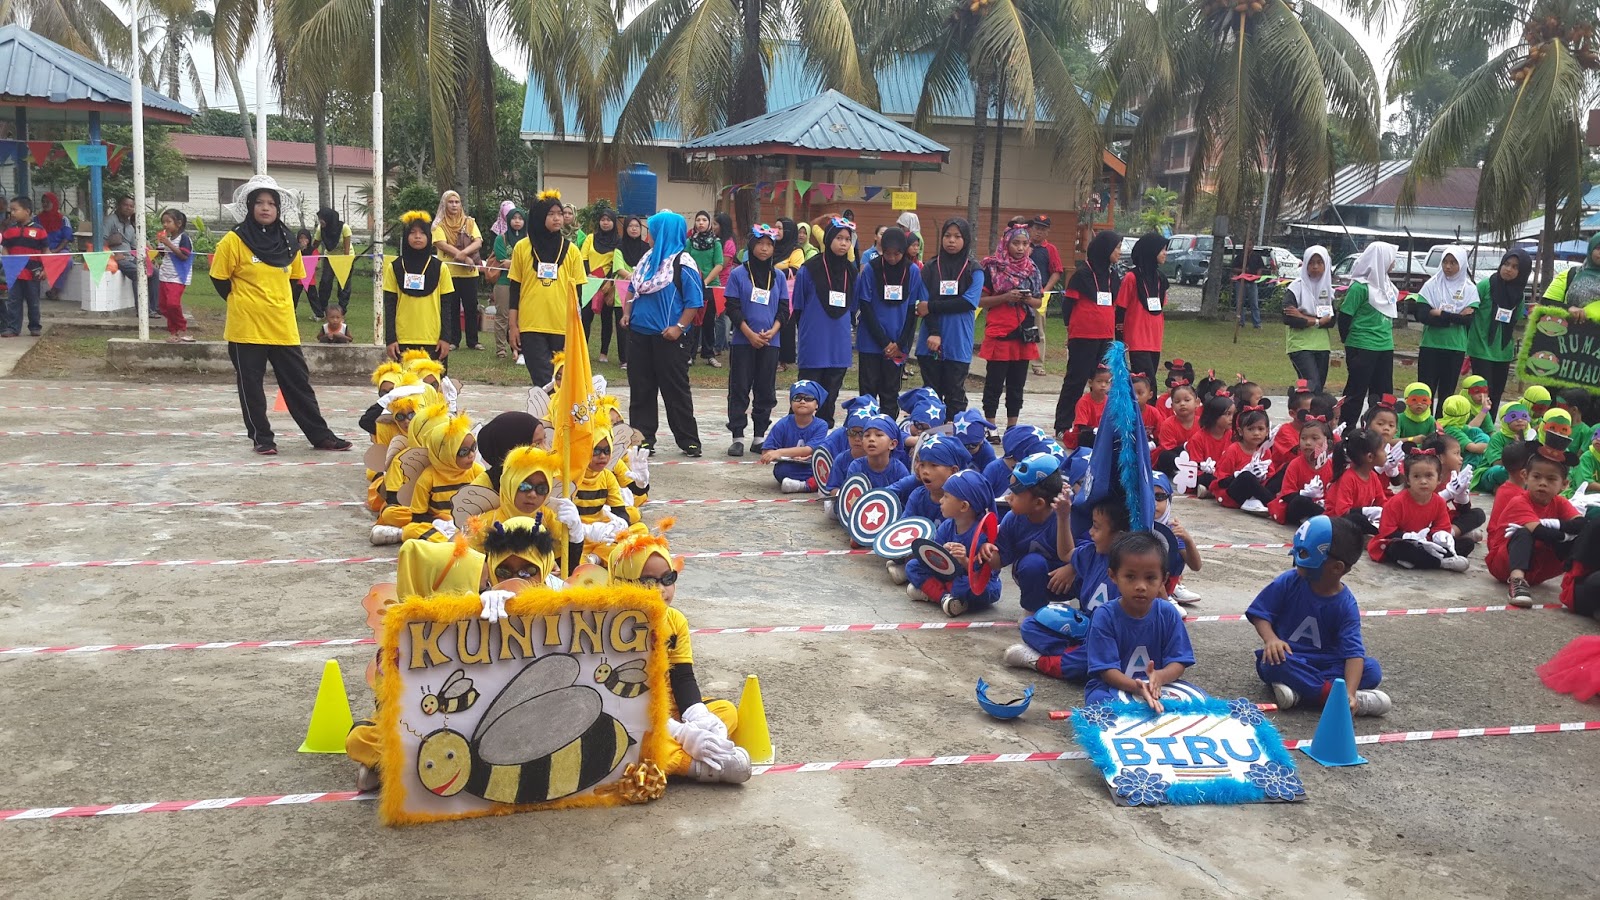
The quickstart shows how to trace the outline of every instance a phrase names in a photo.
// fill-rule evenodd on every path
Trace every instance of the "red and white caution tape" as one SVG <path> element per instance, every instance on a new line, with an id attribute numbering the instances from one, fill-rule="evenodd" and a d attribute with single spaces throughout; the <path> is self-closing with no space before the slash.
<path id="1" fill-rule="evenodd" d="M 288 508 L 329 508 L 366 506 L 360 501 L 322 500 L 304 500 L 300 501 L 10 501 L 0 502 L 0 509 L 17 508 L 226 508 L 232 507 L 249 508 L 267 507 Z"/>
<path id="2" fill-rule="evenodd" d="M 798 497 L 786 496 L 769 498 L 720 498 L 698 499 L 667 499 L 651 500 L 645 505 L 689 505 L 712 504 L 775 504 L 798 503 L 813 503 L 820 502 L 822 498 L 811 496 Z"/>
<path id="3" fill-rule="evenodd" d="M 247 649 L 288 649 L 316 647 L 370 645 L 376 642 L 370 638 L 340 638 L 334 639 L 266 640 L 241 640 L 197 642 L 159 642 L 155 643 L 0 647 L 0 656 L 59 655 L 135 651 Z M 1015 628 L 1019 623 L 1000 620 L 945 620 L 932 622 L 913 622 L 697 627 L 691 629 L 691 635 L 873 633 L 919 631 L 972 631 Z M 1362 611 L 1363 617 L 1391 617 L 1496 612 L 1527 612 L 1520 608 L 1501 605 L 1493 606 Z M 1186 623 L 1204 623 L 1243 621 L 1244 615 L 1185 616 Z M 1531 610 L 1565 610 L 1560 604 L 1535 605 Z"/>
<path id="4" fill-rule="evenodd" d="M 0 437 L 28 437 L 51 436 L 93 437 L 248 437 L 248 432 L 192 431 L 100 431 L 39 430 L 35 431 L 0 431 Z M 370 436 L 364 433 L 346 434 L 341 436 L 350 440 L 369 440 Z M 302 433 L 290 431 L 276 433 L 278 437 L 303 437 Z"/>
<path id="5" fill-rule="evenodd" d="M 376 799 L 377 794 L 346 791 L 220 798 L 194 801 L 166 801 L 0 810 L 0 822 L 17 822 L 64 818 L 86 818 L 151 813 L 287 806 Z M 945 756 L 794 763 L 752 767 L 755 775 L 768 775 L 1013 763 L 1074 761 L 1088 758 L 1082 751 L 1054 752 L 961 754 Z M 1357 736 L 1357 745 L 1386 744 L 1479 737 L 1600 731 L 1600 721 L 1576 722 L 1403 732 Z M 1290 740 L 1284 745 L 1291 750 L 1310 746 L 1311 740 Z"/>
<path id="6" fill-rule="evenodd" d="M 245 468 L 268 467 L 340 467 L 365 466 L 361 459 L 349 460 L 307 461 L 274 461 L 252 460 L 230 461 L 149 461 L 64 462 L 60 461 L 28 462 L 0 462 L 0 468 Z"/>
<path id="7" fill-rule="evenodd" d="M 676 459 L 660 460 L 653 457 L 650 461 L 650 466 L 664 465 L 687 466 L 749 465 L 762 465 L 761 461 L 757 459 L 746 459 L 742 460 L 728 459 Z"/>
<path id="8" fill-rule="evenodd" d="M 219 407 L 213 408 L 185 406 L 92 406 L 70 405 L 56 406 L 34 405 L 0 406 L 0 411 L 18 411 L 117 412 L 169 412 L 238 414 L 238 407 L 223 408 Z M 320 411 L 324 414 L 363 414 L 365 409 L 321 407 Z"/>
<path id="9" fill-rule="evenodd" d="M 395 564 L 398 560 L 394 557 L 341 557 L 333 558 L 234 559 L 212 560 L 157 560 L 135 559 L 81 561 L 24 561 L 0 562 L 0 569 L 70 569 L 93 568 L 217 566 L 273 566 L 296 565 L 324 565 L 333 564 L 346 565 L 380 563 Z"/>

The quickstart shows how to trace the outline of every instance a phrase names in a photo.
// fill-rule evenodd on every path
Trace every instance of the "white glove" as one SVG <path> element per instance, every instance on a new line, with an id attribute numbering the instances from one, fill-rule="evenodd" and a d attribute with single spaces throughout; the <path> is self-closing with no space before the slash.
<path id="1" fill-rule="evenodd" d="M 650 482 L 648 462 L 650 451 L 646 448 L 640 446 L 629 449 L 625 455 L 627 462 L 629 474 L 633 481 L 641 487 L 648 487 Z"/>
<path id="2" fill-rule="evenodd" d="M 710 711 L 703 702 L 695 704 L 682 712 L 681 717 L 685 724 L 694 726 L 724 738 L 728 737 L 726 723 Z"/>
<path id="3" fill-rule="evenodd" d="M 1185 450 L 1180 453 L 1175 462 L 1176 469 L 1173 479 L 1173 489 L 1175 493 L 1186 493 L 1194 488 L 1197 484 L 1198 467 Z"/>
<path id="4" fill-rule="evenodd" d="M 634 505 L 635 499 L 633 492 L 628 488 L 620 488 L 620 493 L 624 506 L 630 507 Z"/>
<path id="5" fill-rule="evenodd" d="M 441 385 L 441 392 L 446 399 L 449 411 L 452 416 L 457 414 L 458 410 L 459 387 L 448 377 L 444 377 L 440 379 Z"/>
<path id="6" fill-rule="evenodd" d="M 1447 530 L 1441 530 L 1434 533 L 1431 537 L 1431 543 L 1446 550 L 1446 555 L 1455 555 L 1456 551 L 1454 538 L 1451 532 Z"/>
<path id="7" fill-rule="evenodd" d="M 451 520 L 441 519 L 436 518 L 432 522 L 433 528 L 441 533 L 448 539 L 453 539 L 458 532 L 458 529 Z"/>
<path id="8" fill-rule="evenodd" d="M 1437 559 L 1441 559 L 1450 554 L 1446 550 L 1445 548 L 1431 541 L 1423 540 L 1419 544 L 1426 552 Z"/>
<path id="9" fill-rule="evenodd" d="M 1320 500 L 1324 498 L 1325 488 L 1323 482 L 1320 476 L 1312 476 L 1314 477 L 1299 490 L 1300 495 L 1312 500 Z"/>
<path id="10" fill-rule="evenodd" d="M 1471 481 L 1475 470 L 1471 464 L 1466 464 L 1457 472 L 1456 479 L 1460 486 L 1460 502 L 1467 502 L 1467 497 L 1470 491 Z"/>
<path id="11" fill-rule="evenodd" d="M 607 543 L 613 541 L 620 532 L 626 527 L 626 523 L 611 516 L 610 519 L 585 525 L 583 532 L 585 540 L 598 543 Z"/>
<path id="12" fill-rule="evenodd" d="M 1596 506 L 1600 506 L 1600 492 L 1593 494 L 1588 493 L 1588 483 L 1586 482 L 1578 486 L 1570 500 L 1573 506 L 1581 513 L 1586 514 L 1588 510 Z"/>
<path id="13" fill-rule="evenodd" d="M 578 536 L 584 534 L 585 526 L 575 505 L 570 499 L 553 497 L 546 501 L 553 511 L 558 522 L 562 524 L 566 530 L 569 540 L 576 540 Z"/>
<path id="14" fill-rule="evenodd" d="M 1212 459 L 1206 459 L 1198 464 L 1199 471 L 1208 474 L 1214 474 L 1216 467 L 1216 461 Z"/>
<path id="15" fill-rule="evenodd" d="M 1416 531 L 1403 533 L 1400 535 L 1399 540 L 1406 540 L 1421 543 L 1428 543 L 1429 539 L 1426 529 L 1421 529 Z"/>
<path id="16" fill-rule="evenodd" d="M 1518 531 L 1524 530 L 1522 524 L 1510 524 L 1505 527 L 1504 534 L 1507 540 L 1508 540 L 1515 536 Z"/>
<path id="17" fill-rule="evenodd" d="M 1371 506 L 1362 508 L 1361 512 L 1373 527 L 1377 527 L 1380 525 L 1383 511 L 1383 507 L 1379 506 Z"/>
<path id="18" fill-rule="evenodd" d="M 722 760 L 732 754 L 734 746 L 731 740 L 699 727 L 669 719 L 668 724 L 669 735 L 680 744 L 688 755 L 716 771 L 720 771 Z"/>
<path id="19" fill-rule="evenodd" d="M 1264 458 L 1254 460 L 1245 467 L 1245 470 L 1250 472 L 1259 479 L 1266 478 L 1270 470 L 1271 465 L 1271 461 Z"/>
<path id="20" fill-rule="evenodd" d="M 1395 477 L 1400 474 L 1405 454 L 1404 444 L 1398 442 L 1388 447 L 1386 462 L 1382 472 L 1389 477 Z"/>
<path id="21" fill-rule="evenodd" d="M 1560 530 L 1562 526 L 1562 520 L 1555 518 L 1542 518 L 1538 521 L 1540 525 L 1549 527 L 1555 529 Z"/>
<path id="22" fill-rule="evenodd" d="M 482 609 L 481 618 L 490 621 L 506 618 L 506 603 L 516 595 L 513 591 L 492 589 L 481 592 Z"/>

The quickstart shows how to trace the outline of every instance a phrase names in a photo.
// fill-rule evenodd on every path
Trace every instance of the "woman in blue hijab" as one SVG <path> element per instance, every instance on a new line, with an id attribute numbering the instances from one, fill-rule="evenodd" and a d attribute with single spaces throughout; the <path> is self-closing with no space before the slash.
<path id="1" fill-rule="evenodd" d="M 655 245 L 633 270 L 631 297 L 624 308 L 622 323 L 629 335 L 628 355 L 630 392 L 629 423 L 642 437 L 644 446 L 653 450 L 659 424 L 657 396 L 666 408 L 668 423 L 677 444 L 686 456 L 698 457 L 702 454 L 688 376 L 689 349 L 683 343 L 685 333 L 704 302 L 701 276 L 691 255 L 686 252 L 687 222 L 682 216 L 665 209 L 648 218 L 647 226 Z"/>

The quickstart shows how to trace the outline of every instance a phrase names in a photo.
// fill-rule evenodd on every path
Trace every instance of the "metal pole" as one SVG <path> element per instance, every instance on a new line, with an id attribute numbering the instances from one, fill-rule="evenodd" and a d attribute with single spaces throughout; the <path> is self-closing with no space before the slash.
<path id="1" fill-rule="evenodd" d="M 103 167 L 94 164 L 90 169 L 90 184 L 92 247 L 97 252 L 104 249 L 104 236 L 102 232 L 102 219 L 104 214 L 103 191 Z M 89 112 L 88 135 L 90 146 L 101 145 L 100 114 L 97 110 Z"/>
<path id="2" fill-rule="evenodd" d="M 255 162 L 255 175 L 265 175 L 267 171 L 266 147 L 267 133 L 267 116 L 265 108 L 265 99 L 267 88 L 266 63 L 267 42 L 265 0 L 256 0 L 256 42 L 257 56 L 255 70 L 256 110 L 256 126 L 257 152 Z M 251 210 L 246 210 L 246 216 L 251 214 Z M 280 216 L 284 215 L 284 211 L 280 209 Z"/>
<path id="3" fill-rule="evenodd" d="M 30 165 L 23 149 L 18 155 L 18 163 L 15 170 L 15 196 L 26 196 L 30 194 Z M 27 112 L 27 108 L 19 105 L 15 112 L 15 133 L 23 148 L 26 148 L 26 141 L 30 138 Z M 45 160 L 37 160 L 36 163 L 42 164 Z"/>
<path id="4" fill-rule="evenodd" d="M 371 213 L 373 224 L 372 238 L 373 270 L 373 343 L 379 346 L 384 346 L 383 298 L 381 273 L 384 262 L 384 183 L 383 106 L 381 54 L 382 25 L 381 20 L 381 0 L 373 0 L 374 60 L 374 88 L 372 102 L 373 136 L 373 177 Z M 499 315 L 506 315 L 505 311 L 499 310 Z"/>
<path id="5" fill-rule="evenodd" d="M 132 145 L 135 208 L 134 273 L 134 284 L 136 296 L 136 316 L 139 328 L 139 341 L 148 341 L 150 337 L 149 320 L 149 284 L 145 272 L 147 261 L 147 245 L 145 203 L 145 178 L 142 65 L 142 41 L 139 24 L 139 3 L 132 5 L 131 28 L 132 35 L 131 100 Z"/>

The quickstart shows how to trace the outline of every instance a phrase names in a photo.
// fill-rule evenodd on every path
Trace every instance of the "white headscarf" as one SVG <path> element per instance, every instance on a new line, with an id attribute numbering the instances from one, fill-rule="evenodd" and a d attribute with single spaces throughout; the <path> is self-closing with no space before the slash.
<path id="1" fill-rule="evenodd" d="M 910 234 L 920 235 L 921 231 L 919 216 L 915 212 L 905 211 L 897 218 L 897 224 Z"/>
<path id="2" fill-rule="evenodd" d="M 1471 303 L 1477 301 L 1478 295 L 1468 268 L 1468 257 L 1464 248 L 1458 245 L 1448 245 L 1443 248 L 1440 269 L 1420 288 L 1420 294 L 1430 307 L 1449 313 L 1459 314 Z M 1454 257 L 1458 264 L 1457 274 L 1453 277 L 1446 276 L 1443 266 L 1444 257 Z"/>
<path id="3" fill-rule="evenodd" d="M 1298 309 L 1307 315 L 1318 319 L 1318 307 L 1334 307 L 1331 274 L 1332 267 L 1329 251 L 1322 245 L 1313 245 L 1305 251 L 1298 277 L 1289 286 L 1288 290 L 1295 299 Z M 1323 264 L 1323 273 L 1319 278 L 1313 279 L 1308 275 L 1310 261 L 1316 257 L 1320 257 Z"/>
<path id="4" fill-rule="evenodd" d="M 1351 281 L 1366 283 L 1368 292 L 1368 303 L 1379 312 L 1391 319 L 1397 317 L 1398 290 L 1389 279 L 1389 273 L 1393 265 L 1398 248 L 1388 242 L 1376 241 L 1367 246 L 1355 261 L 1351 269 Z"/>

